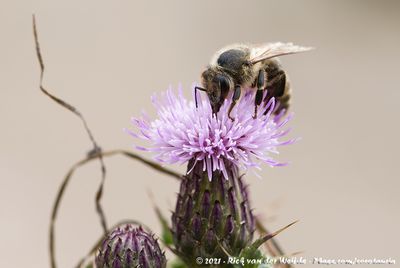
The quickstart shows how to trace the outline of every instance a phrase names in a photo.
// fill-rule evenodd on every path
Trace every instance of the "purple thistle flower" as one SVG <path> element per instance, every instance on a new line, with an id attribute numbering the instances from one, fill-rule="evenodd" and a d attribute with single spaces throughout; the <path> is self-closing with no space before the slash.
<path id="1" fill-rule="evenodd" d="M 253 119 L 255 91 L 248 89 L 230 114 L 235 118 L 234 122 L 228 118 L 228 111 L 231 101 L 231 93 L 224 102 L 217 115 L 213 114 L 208 98 L 199 98 L 198 108 L 196 108 L 194 102 L 186 100 L 180 87 L 176 96 L 171 88 L 159 96 L 153 95 L 152 101 L 157 110 L 158 119 L 152 120 L 145 114 L 140 118 L 132 118 L 132 122 L 137 128 L 138 132 L 128 131 L 133 137 L 151 142 L 148 147 L 135 146 L 137 149 L 156 153 L 155 159 L 162 163 L 169 164 L 178 163 L 183 164 L 194 158 L 194 166 L 198 163 L 202 163 L 204 172 L 206 169 L 211 180 L 213 171 L 221 171 L 226 179 L 228 177 L 227 173 L 226 160 L 238 167 L 246 169 L 255 167 L 259 169 L 259 163 L 263 162 L 271 166 L 279 166 L 286 165 L 275 160 L 271 155 L 278 154 L 277 147 L 293 143 L 295 139 L 284 141 L 280 140 L 290 131 L 283 128 L 292 116 L 283 118 L 283 112 L 277 115 L 274 114 L 275 102 L 273 98 L 265 105 L 259 108 L 258 118 Z"/>

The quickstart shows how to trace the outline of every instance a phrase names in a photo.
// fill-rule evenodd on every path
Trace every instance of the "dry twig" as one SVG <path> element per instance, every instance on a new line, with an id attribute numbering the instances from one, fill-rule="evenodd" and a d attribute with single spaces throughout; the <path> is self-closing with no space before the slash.
<path id="1" fill-rule="evenodd" d="M 56 268 L 54 237 L 54 225 L 62 195 L 74 170 L 79 166 L 93 159 L 98 159 L 100 164 L 101 172 L 101 181 L 96 194 L 95 200 L 97 213 L 98 213 L 104 233 L 108 231 L 105 215 L 101 203 L 102 193 L 103 195 L 104 184 L 106 177 L 106 169 L 103 158 L 103 154 L 90 129 L 86 120 L 79 110 L 78 110 L 72 105 L 53 94 L 43 86 L 43 82 L 45 67 L 40 47 L 36 23 L 35 15 L 33 15 L 32 20 L 35 45 L 37 58 L 40 66 L 40 80 L 39 87 L 42 92 L 43 93 L 61 106 L 75 114 L 82 122 L 85 130 L 94 148 L 89 153 L 87 158 L 74 165 L 65 177 L 55 201 L 51 217 L 50 230 L 50 249 L 51 267 Z M 138 159 L 142 159 L 141 157 L 128 152 L 120 152 L 127 156 Z M 148 162 L 147 164 L 153 167 L 158 166 L 155 168 L 160 170 L 163 168 L 156 164 Z M 147 160 L 143 160 L 145 163 Z"/>

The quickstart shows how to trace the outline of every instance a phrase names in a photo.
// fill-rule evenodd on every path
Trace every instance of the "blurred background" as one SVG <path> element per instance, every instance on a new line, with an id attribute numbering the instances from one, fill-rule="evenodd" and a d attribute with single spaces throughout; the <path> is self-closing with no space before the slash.
<path id="1" fill-rule="evenodd" d="M 292 162 L 289 167 L 272 169 L 266 166 L 261 173 L 262 180 L 248 173 L 247 182 L 251 184 L 251 200 L 256 214 L 261 214 L 269 229 L 275 230 L 295 220 L 301 221 L 277 237 L 286 252 L 304 251 L 299 255 L 311 259 L 316 258 L 392 258 L 400 262 L 400 254 L 398 249 L 400 217 L 399 210 L 399 115 L 400 5 L 399 1 L 230 1 L 76 1 L 10 1 L 0 0 L 0 124 L 0 224 L 1 230 L 0 267 L 49 267 L 48 244 L 48 230 L 51 207 L 61 180 L 71 165 L 85 156 L 91 145 L 80 121 L 73 115 L 50 100 L 39 91 L 39 66 L 35 55 L 31 21 L 32 12 L 36 14 L 43 56 L 47 68 L 44 83 L 52 92 L 76 106 L 84 114 L 103 149 L 132 149 L 132 140 L 122 129 L 130 126 L 130 116 L 139 115 L 143 109 L 154 115 L 150 99 L 152 94 L 182 83 L 189 98 L 191 84 L 199 80 L 199 75 L 215 51 L 224 46 L 236 42 L 259 43 L 277 41 L 291 41 L 297 44 L 317 47 L 314 52 L 284 57 L 282 61 L 294 87 L 292 109 L 294 114 L 292 137 L 302 136 L 302 141 L 283 149 L 279 159 Z M 142 221 L 159 234 L 160 228 L 147 193 L 151 190 L 156 201 L 167 215 L 174 205 L 178 182 L 136 162 L 118 156 L 105 159 L 108 172 L 103 201 L 109 224 L 128 218 Z M 95 161 L 76 172 L 66 193 L 57 222 L 57 256 L 59 267 L 72 267 L 92 246 L 101 234 L 99 219 L 95 213 L 94 198 L 100 179 L 99 164 Z M 177 166 L 175 170 L 183 172 L 186 168 Z M 309 264 L 300 267 L 317 266 Z"/>

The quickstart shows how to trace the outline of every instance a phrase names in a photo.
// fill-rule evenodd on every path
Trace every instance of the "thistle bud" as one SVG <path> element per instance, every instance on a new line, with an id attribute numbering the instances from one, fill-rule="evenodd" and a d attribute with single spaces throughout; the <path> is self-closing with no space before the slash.
<path id="1" fill-rule="evenodd" d="M 138 267 L 147 268 L 166 268 L 166 259 L 164 254 L 160 248 L 158 243 L 154 236 L 149 234 L 140 227 L 136 228 L 132 225 L 128 224 L 116 228 L 110 233 L 107 236 L 103 241 L 97 253 L 95 261 L 97 268 L 134 268 Z"/>
<path id="2" fill-rule="evenodd" d="M 185 176 L 181 183 L 180 191 L 178 195 L 175 211 L 172 216 L 172 229 L 175 247 L 178 254 L 190 267 L 196 267 L 196 257 L 202 257 L 225 258 L 228 254 L 232 256 L 238 256 L 242 250 L 252 242 L 254 227 L 254 219 L 249 204 L 246 187 L 243 183 L 242 179 L 238 174 L 238 169 L 236 166 L 226 162 L 227 172 L 224 176 L 219 170 L 212 173 L 212 180 L 209 179 L 207 171 L 204 171 L 202 164 L 197 163 L 193 168 L 189 174 Z M 193 167 L 194 161 L 189 162 L 189 168 Z"/>

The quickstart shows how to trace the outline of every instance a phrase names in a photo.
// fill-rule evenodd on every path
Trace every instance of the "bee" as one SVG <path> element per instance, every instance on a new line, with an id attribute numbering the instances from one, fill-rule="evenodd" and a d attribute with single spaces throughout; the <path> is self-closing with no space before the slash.
<path id="1" fill-rule="evenodd" d="M 232 102 L 228 110 L 228 117 L 233 121 L 230 113 L 240 98 L 242 89 L 252 88 L 257 90 L 255 98 L 255 108 L 253 118 L 257 118 L 257 108 L 263 101 L 268 102 L 273 96 L 279 104 L 274 112 L 277 113 L 289 107 L 290 91 L 290 85 L 289 80 L 279 61 L 276 57 L 310 50 L 313 48 L 299 46 L 289 43 L 269 43 L 258 46 L 239 44 L 232 45 L 224 48 L 217 52 L 212 59 L 208 67 L 201 73 L 201 82 L 202 86 L 195 86 L 195 100 L 197 108 L 197 90 L 205 91 L 208 95 L 213 113 L 217 114 L 229 92 L 233 90 Z M 263 100 L 264 90 L 267 90 L 267 94 Z"/>

